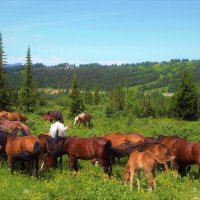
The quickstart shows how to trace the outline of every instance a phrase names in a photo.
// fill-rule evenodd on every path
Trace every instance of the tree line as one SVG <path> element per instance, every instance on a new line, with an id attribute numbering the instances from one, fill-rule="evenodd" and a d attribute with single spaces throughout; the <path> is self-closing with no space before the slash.
<path id="1" fill-rule="evenodd" d="M 119 67 L 115 66 L 102 66 L 97 64 L 85 65 L 80 65 L 79 68 L 75 67 L 64 66 L 53 67 L 49 68 L 41 64 L 37 64 L 34 69 L 31 59 L 30 47 L 28 47 L 26 58 L 26 65 L 10 69 L 5 72 L 3 67 L 5 63 L 5 55 L 3 48 L 2 36 L 0 33 L 0 105 L 1 110 L 9 110 L 13 105 L 17 104 L 19 110 L 26 112 L 34 112 L 35 108 L 43 105 L 47 99 L 43 92 L 39 92 L 37 88 L 40 83 L 36 78 L 36 73 L 43 71 L 56 72 L 57 69 L 59 73 L 55 73 L 52 81 L 61 87 L 63 83 L 59 77 L 63 76 L 70 84 L 70 93 L 63 93 L 70 98 L 70 111 L 69 118 L 85 110 L 85 105 L 105 105 L 105 117 L 114 117 L 120 115 L 129 115 L 135 117 L 174 117 L 186 120 L 197 120 L 199 116 L 199 96 L 195 81 L 200 70 L 194 67 L 199 66 L 200 61 L 177 60 L 173 60 L 169 62 L 157 63 L 152 63 L 148 62 L 135 65 L 123 65 Z M 149 80 L 152 85 L 158 87 L 159 80 L 164 85 L 164 81 L 168 86 L 173 77 L 177 77 L 178 86 L 173 98 L 165 97 L 160 93 L 153 92 L 145 94 L 144 87 L 150 87 Z M 14 70 L 13 77 L 22 77 L 22 81 L 17 91 L 6 82 L 5 74 L 7 74 L 9 79 L 9 73 Z M 138 85 L 142 85 L 135 90 L 128 86 L 131 83 L 131 79 L 125 79 L 129 76 L 136 79 Z M 49 78 L 48 73 L 44 73 L 40 79 L 44 82 Z M 66 74 L 61 70 L 67 70 L 71 71 L 70 75 L 71 79 L 68 80 Z M 111 86 L 105 93 L 102 89 L 105 83 Z M 98 80 L 100 84 L 94 84 L 93 80 Z M 117 77 L 125 84 L 119 84 Z M 98 77 L 101 72 L 103 77 L 99 80 Z M 192 73 L 191 69 L 196 73 L 194 77 Z M 183 74 L 180 76 L 181 71 L 184 70 Z M 167 74 L 167 79 L 163 74 Z M 189 67 L 190 71 L 187 70 Z M 129 83 L 128 85 L 124 83 Z"/>

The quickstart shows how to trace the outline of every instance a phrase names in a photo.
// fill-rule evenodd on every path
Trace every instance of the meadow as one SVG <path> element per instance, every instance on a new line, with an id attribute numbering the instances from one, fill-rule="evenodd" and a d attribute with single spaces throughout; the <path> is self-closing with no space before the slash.
<path id="1" fill-rule="evenodd" d="M 196 166 L 193 166 L 191 172 L 185 177 L 181 177 L 175 178 L 175 172 L 171 171 L 166 173 L 157 172 L 157 187 L 151 194 L 147 189 L 147 180 L 144 174 L 142 174 L 141 189 L 138 193 L 135 183 L 132 192 L 129 191 L 129 185 L 124 185 L 124 170 L 127 162 L 127 158 L 121 159 L 119 163 L 113 165 L 113 174 L 111 178 L 104 174 L 101 167 L 91 165 L 90 161 L 79 160 L 78 163 L 79 171 L 71 173 L 69 169 L 68 157 L 64 155 L 63 168 L 51 169 L 44 173 L 39 172 L 39 180 L 29 175 L 17 172 L 13 175 L 10 174 L 10 170 L 7 163 L 1 164 L 0 177 L 1 182 L 0 191 L 1 199 L 88 199 L 167 199 L 200 199 L 200 187 L 199 180 L 197 177 L 198 170 Z M 129 116 L 106 118 L 102 106 L 91 106 L 87 110 L 93 114 L 93 123 L 94 127 L 92 129 L 88 129 L 83 126 L 75 127 L 72 126 L 68 131 L 68 136 L 76 136 L 85 137 L 102 136 L 108 133 L 114 133 L 118 131 L 121 131 L 125 133 L 140 133 L 146 136 L 169 135 L 179 135 L 183 137 L 187 137 L 190 141 L 200 141 L 200 128 L 199 121 L 195 122 L 189 122 L 163 118 L 164 119 L 146 118 L 140 119 Z M 43 132 L 48 132 L 51 122 L 43 121 L 41 113 L 42 109 L 36 113 L 28 115 L 28 124 L 31 128 L 31 134 L 38 135 Z M 73 120 L 67 118 L 67 111 L 63 110 L 65 125 L 72 125 Z"/>

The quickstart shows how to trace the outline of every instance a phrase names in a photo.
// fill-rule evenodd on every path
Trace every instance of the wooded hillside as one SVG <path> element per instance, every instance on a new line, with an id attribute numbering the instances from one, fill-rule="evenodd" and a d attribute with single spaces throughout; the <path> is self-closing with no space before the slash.
<path id="1" fill-rule="evenodd" d="M 151 90 L 156 88 L 160 88 L 164 92 L 174 92 L 176 89 L 177 83 L 183 71 L 187 69 L 192 72 L 194 76 L 197 83 L 200 77 L 200 60 L 190 61 L 186 59 L 182 60 L 174 59 L 169 62 L 163 62 L 159 63 L 155 62 L 146 62 L 134 64 L 124 64 L 119 66 L 115 65 L 109 65 L 111 66 L 96 64 L 95 62 L 94 64 L 80 65 L 79 67 L 62 64 L 55 66 L 48 67 L 42 64 L 37 64 L 33 65 L 34 73 L 34 77 L 37 83 L 37 88 L 67 88 L 67 89 L 71 87 L 72 78 L 73 78 L 75 74 L 78 79 L 81 89 L 88 89 L 92 90 L 96 87 L 98 87 L 102 90 L 109 90 L 114 87 L 119 85 L 127 87 L 140 86 L 141 91 Z M 14 88 L 19 88 L 21 83 L 22 72 L 23 66 L 17 66 L 19 67 L 6 68 L 7 78 L 9 87 Z"/>

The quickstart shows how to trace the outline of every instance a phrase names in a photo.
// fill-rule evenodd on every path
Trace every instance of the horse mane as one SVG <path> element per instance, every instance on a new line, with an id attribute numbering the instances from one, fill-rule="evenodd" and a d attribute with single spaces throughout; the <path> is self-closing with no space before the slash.
<path id="1" fill-rule="evenodd" d="M 49 155 L 52 157 L 57 157 L 61 155 L 62 155 L 62 149 L 64 142 L 70 137 L 62 137 L 58 136 L 57 138 L 47 138 L 46 140 L 50 150 Z M 57 141 L 59 141 L 57 140 L 61 141 L 61 144 L 57 147 L 54 149 L 54 142 Z"/>
<path id="2" fill-rule="evenodd" d="M 112 148 L 116 151 L 117 151 L 118 154 L 121 154 L 121 156 L 126 156 L 133 152 L 134 150 L 138 150 L 136 149 L 142 144 L 136 144 L 132 142 L 128 141 L 126 141 L 119 146 L 115 148 Z"/>
<path id="3" fill-rule="evenodd" d="M 160 144 L 161 146 L 165 146 L 166 148 L 166 145 L 162 144 L 161 145 L 158 141 L 154 141 L 152 142 L 147 142 L 140 144 L 137 148 L 138 151 L 141 152 L 143 151 L 150 146 L 156 144 Z"/>
<path id="4" fill-rule="evenodd" d="M 15 138 L 18 134 L 18 131 L 21 129 L 18 128 L 17 128 L 13 129 L 13 131 L 11 133 L 11 138 Z"/>
<path id="5" fill-rule="evenodd" d="M 164 136 L 166 135 L 159 135 L 157 138 L 158 142 L 159 141 L 165 138 L 170 137 L 171 137 L 175 139 L 181 139 L 181 137 L 176 135 Z"/>

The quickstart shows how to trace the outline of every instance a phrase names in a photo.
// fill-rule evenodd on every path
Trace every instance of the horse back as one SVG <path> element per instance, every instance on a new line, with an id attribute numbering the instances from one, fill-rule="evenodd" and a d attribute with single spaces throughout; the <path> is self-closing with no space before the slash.
<path id="1" fill-rule="evenodd" d="M 68 150 L 67 151 L 66 153 L 69 155 L 74 156 L 78 158 L 87 159 L 91 159 L 97 157 L 98 157 L 104 153 L 107 149 L 104 148 L 110 148 L 106 146 L 109 142 L 110 144 L 109 140 L 106 139 L 101 137 L 87 138 L 83 138 L 73 137 L 75 138 L 70 138 L 67 145 L 63 144 L 65 145 L 64 149 Z"/>

